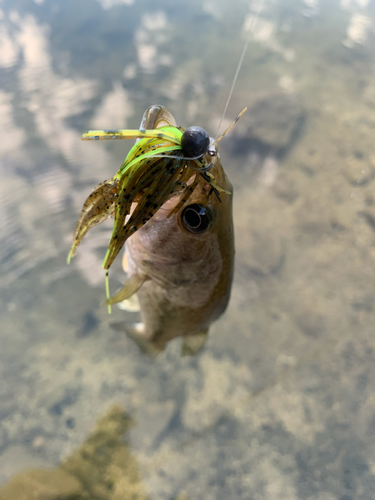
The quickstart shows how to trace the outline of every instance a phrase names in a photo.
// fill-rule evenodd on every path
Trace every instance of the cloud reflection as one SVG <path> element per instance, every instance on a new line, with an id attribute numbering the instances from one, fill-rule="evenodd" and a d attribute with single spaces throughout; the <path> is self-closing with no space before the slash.
<path id="1" fill-rule="evenodd" d="M 75 160 L 82 161 L 82 148 L 79 135 L 66 124 L 66 119 L 73 115 L 81 113 L 88 108 L 89 102 L 96 94 L 96 82 L 79 78 L 73 79 L 61 77 L 55 73 L 52 64 L 52 59 L 50 54 L 48 37 L 49 31 L 46 26 L 40 26 L 32 16 L 28 16 L 20 22 L 18 39 L 23 55 L 23 65 L 19 72 L 20 85 L 23 95 L 24 107 L 33 115 L 38 133 L 47 143 L 52 150 L 61 152 L 68 161 Z"/>
<path id="2" fill-rule="evenodd" d="M 5 68 L 10 68 L 16 63 L 19 53 L 19 48 L 16 43 L 12 39 L 9 31 L 7 27 L 3 24 L 4 25 L 0 25 L 0 67 Z"/>
<path id="3" fill-rule="evenodd" d="M 78 77 L 68 77 L 59 75 L 55 68 L 50 45 L 50 30 L 48 26 L 39 24 L 32 15 L 21 16 L 14 9 L 5 20 L 9 25 L 0 25 L 0 67 L 10 68 L 20 60 L 21 64 L 16 70 L 11 92 L 0 89 L 0 153 L 3 158 L 0 164 L 2 180 L 0 191 L 2 221 L 1 228 L 6 240 L 3 255 L 13 255 L 11 265 L 5 265 L 4 282 L 12 281 L 39 262 L 55 256 L 61 251 L 62 243 L 73 228 L 61 220 L 60 239 L 51 237 L 55 231 L 52 221 L 47 225 L 39 223 L 45 216 L 64 212 L 71 201 L 79 209 L 88 189 L 83 182 L 87 179 L 92 183 L 94 178 L 110 177 L 103 172 L 112 159 L 103 144 L 87 144 L 81 142 L 79 132 L 68 122 L 73 117 L 91 109 L 93 100 L 98 92 L 97 81 Z M 118 83 L 103 100 L 95 119 L 99 121 L 99 115 L 112 124 L 112 119 L 122 127 L 131 112 L 128 96 Z M 28 138 L 37 152 L 30 157 Z M 76 167 L 75 173 L 67 171 L 65 162 Z M 110 108 L 116 109 L 115 116 L 109 112 Z"/>
<path id="4" fill-rule="evenodd" d="M 13 104 L 14 94 L 8 93 L 0 89 L 0 134 L 1 138 L 0 145 L 0 154 L 5 155 L 14 151 L 21 147 L 26 137 L 24 130 L 17 126 L 14 121 L 13 108 Z"/>
<path id="5" fill-rule="evenodd" d="M 151 14 L 145 14 L 142 18 L 141 26 L 137 31 L 135 35 L 135 39 L 139 64 L 145 73 L 154 73 L 159 65 L 169 66 L 172 64 L 172 60 L 168 54 L 160 53 L 159 47 L 169 41 L 171 37 L 171 29 L 172 27 L 168 21 L 166 15 L 162 10 Z"/>
<path id="6" fill-rule="evenodd" d="M 364 15 L 358 13 L 354 13 L 351 18 L 349 25 L 347 29 L 346 38 L 343 42 L 346 47 L 351 48 L 356 44 L 361 45 L 365 45 L 368 38 L 368 34 L 372 24 L 370 18 Z"/>
<path id="7" fill-rule="evenodd" d="M 127 5 L 129 6 L 134 4 L 134 0 L 97 0 L 102 7 L 102 8 L 106 10 L 118 5 Z"/>
<path id="8" fill-rule="evenodd" d="M 128 92 L 125 90 L 120 82 L 115 82 L 112 90 L 106 95 L 97 109 L 93 118 L 91 121 L 91 126 L 93 129 L 126 128 L 128 119 L 130 118 L 133 113 L 133 107 L 131 102 L 131 98 Z"/>

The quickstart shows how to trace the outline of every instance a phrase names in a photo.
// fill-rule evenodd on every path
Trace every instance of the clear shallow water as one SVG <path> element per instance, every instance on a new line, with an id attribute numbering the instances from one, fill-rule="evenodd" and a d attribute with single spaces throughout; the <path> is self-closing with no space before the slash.
<path id="1" fill-rule="evenodd" d="M 108 327 L 110 322 L 137 317 L 117 310 L 110 318 L 103 306 L 104 286 L 101 265 L 111 225 L 94 229 L 68 268 L 66 259 L 76 218 L 91 187 L 115 173 L 131 143 L 82 143 L 79 135 L 88 128 L 137 128 L 144 110 L 151 104 L 165 104 L 181 125 L 201 124 L 214 136 L 243 44 L 249 7 L 247 2 L 156 2 L 36 2 L 2 1 L 0 41 L 0 195 L 1 219 L 0 481 L 4 483 L 25 467 L 54 468 L 82 445 L 98 420 L 117 404 L 134 420 L 125 437 L 127 459 L 110 458 L 93 473 L 89 498 L 130 498 L 129 470 L 138 470 L 132 480 L 138 498 L 241 499 L 373 499 L 375 487 L 374 393 L 375 229 L 375 165 L 374 2 L 306 2 L 265 0 L 226 119 L 228 124 L 246 104 L 250 109 L 221 145 L 222 162 L 235 188 L 236 273 L 230 306 L 224 317 L 213 326 L 207 348 L 193 359 L 181 358 L 178 338 L 154 362 L 143 356 L 129 339 Z M 110 275 L 113 290 L 123 277 L 119 264 Z M 97 477 L 111 475 L 112 487 L 96 487 Z"/>

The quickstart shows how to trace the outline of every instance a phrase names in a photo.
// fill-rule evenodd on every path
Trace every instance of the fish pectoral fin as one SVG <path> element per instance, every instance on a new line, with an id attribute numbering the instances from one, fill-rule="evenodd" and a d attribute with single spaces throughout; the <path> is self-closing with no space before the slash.
<path id="1" fill-rule="evenodd" d="M 205 344 L 207 340 L 208 332 L 208 328 L 195 334 L 184 336 L 182 342 L 181 352 L 181 356 L 189 356 L 197 354 L 202 348 Z"/>
<path id="2" fill-rule="evenodd" d="M 148 280 L 148 276 L 134 274 L 129 277 L 125 282 L 121 289 L 105 302 L 106 305 L 112 305 L 123 301 L 129 299 L 133 295 L 140 289 L 144 282 Z"/>
<path id="3" fill-rule="evenodd" d="M 134 294 L 129 298 L 117 303 L 117 307 L 121 310 L 124 310 L 130 312 L 138 312 L 140 311 L 140 307 L 139 300 L 136 294 Z"/>
<path id="4" fill-rule="evenodd" d="M 163 351 L 163 348 L 158 348 L 149 340 L 144 336 L 144 324 L 142 323 L 129 324 L 122 322 L 112 323 L 111 322 L 110 326 L 117 331 L 124 332 L 131 340 L 135 342 L 141 351 L 145 354 L 153 358 L 154 358 Z"/>

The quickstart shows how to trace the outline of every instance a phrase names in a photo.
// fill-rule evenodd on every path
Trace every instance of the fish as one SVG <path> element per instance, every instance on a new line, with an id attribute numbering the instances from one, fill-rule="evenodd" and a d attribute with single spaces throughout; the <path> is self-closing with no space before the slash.
<path id="1" fill-rule="evenodd" d="M 183 337 L 181 355 L 195 354 L 202 348 L 206 341 L 210 325 L 223 314 L 229 302 L 234 266 L 234 236 L 232 206 L 233 188 L 223 168 L 216 144 L 212 152 L 210 173 L 225 194 L 217 197 L 212 192 L 212 186 L 200 175 L 186 203 L 181 204 L 179 194 L 168 199 L 148 221 L 126 240 L 123 267 L 128 277 L 120 291 L 108 302 L 113 303 L 120 302 L 125 309 L 130 298 L 136 294 L 140 310 L 141 322 L 131 325 L 113 324 L 114 328 L 125 331 L 143 351 L 155 356 L 164 349 L 168 342 L 177 337 Z M 162 106 L 154 105 L 147 109 L 141 123 L 141 129 L 155 129 L 167 123 L 177 126 L 173 116 Z M 193 175 L 186 184 L 193 183 Z M 134 299 L 130 308 L 134 311 Z"/>
<path id="2" fill-rule="evenodd" d="M 206 342 L 210 327 L 225 311 L 229 302 L 233 276 L 235 250 L 232 207 L 233 188 L 222 166 L 217 144 L 234 125 L 247 109 L 246 107 L 218 139 L 210 138 L 204 129 L 194 126 L 186 129 L 178 127 L 172 114 L 164 106 L 154 105 L 145 110 L 139 130 L 113 130 L 89 131 L 82 136 L 83 140 L 136 138 L 136 142 L 115 176 L 97 185 L 85 202 L 74 231 L 73 243 L 68 256 L 68 264 L 83 238 L 91 228 L 109 218 L 114 218 L 114 224 L 103 266 L 106 271 L 106 291 L 109 310 L 116 303 L 120 309 L 140 312 L 141 321 L 134 324 L 112 323 L 112 327 L 125 332 L 147 354 L 155 356 L 165 349 L 166 345 L 175 338 L 182 337 L 181 355 L 193 355 L 200 351 Z M 218 128 L 218 134 L 229 104 L 258 17 L 264 2 L 260 0 L 247 27 L 245 41 Z M 108 270 L 124 245 L 123 269 L 128 276 L 122 287 L 111 297 L 109 291 Z"/>
<path id="3" fill-rule="evenodd" d="M 116 139 L 138 138 L 114 177 L 98 184 L 85 201 L 74 230 L 73 241 L 67 260 L 68 264 L 88 231 L 108 218 L 114 218 L 114 224 L 103 266 L 107 273 L 128 237 L 144 225 L 171 196 L 177 193 L 181 195 L 179 202 L 174 211 L 178 210 L 188 199 L 195 188 L 200 175 L 210 186 L 210 194 L 214 193 L 220 201 L 219 192 L 231 194 L 216 184 L 213 174 L 208 172 L 212 167 L 211 157 L 216 155 L 215 145 L 226 132 L 215 142 L 211 141 L 206 131 L 200 127 L 193 126 L 185 129 L 170 124 L 175 120 L 164 108 L 163 123 L 168 119 L 167 124 L 148 130 L 141 128 L 148 123 L 144 115 L 140 130 L 102 130 L 88 131 L 83 134 L 82 140 Z M 132 203 L 136 201 L 136 207 L 131 211 Z M 159 109 L 159 106 L 152 106 L 148 109 Z"/>
<path id="4" fill-rule="evenodd" d="M 223 169 L 218 151 L 218 143 L 246 110 L 242 111 L 235 120 L 217 140 L 210 138 L 205 130 L 196 126 L 185 129 L 177 126 L 173 116 L 164 106 L 152 105 L 144 113 L 139 130 L 113 130 L 89 131 L 83 134 L 82 140 L 137 138 L 136 142 L 115 176 L 98 184 L 85 201 L 74 230 L 73 241 L 68 257 L 68 264 L 75 253 L 80 243 L 90 229 L 109 218 L 115 219 L 103 266 L 106 271 L 107 307 L 117 304 L 123 309 L 140 309 L 141 323 L 125 326 L 126 333 L 148 354 L 154 355 L 163 350 L 168 342 L 178 336 L 183 336 L 182 354 L 196 353 L 205 343 L 210 325 L 223 314 L 228 304 L 233 274 L 234 248 L 232 205 L 233 188 Z M 108 270 L 124 245 L 126 247 L 123 267 L 128 277 L 120 290 L 111 297 L 109 291 Z M 114 328 L 121 329 L 121 325 L 113 324 Z"/>

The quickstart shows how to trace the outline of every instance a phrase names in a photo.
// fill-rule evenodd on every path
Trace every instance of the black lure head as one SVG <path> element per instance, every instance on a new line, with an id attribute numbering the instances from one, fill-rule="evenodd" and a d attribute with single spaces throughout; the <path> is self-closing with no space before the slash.
<path id="1" fill-rule="evenodd" d="M 210 140 L 208 133 L 202 128 L 198 126 L 191 126 L 184 131 L 181 138 L 181 144 L 183 152 L 186 157 L 192 158 L 201 157 L 208 151 Z"/>

